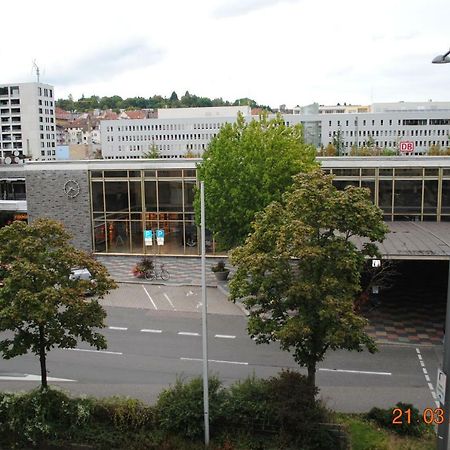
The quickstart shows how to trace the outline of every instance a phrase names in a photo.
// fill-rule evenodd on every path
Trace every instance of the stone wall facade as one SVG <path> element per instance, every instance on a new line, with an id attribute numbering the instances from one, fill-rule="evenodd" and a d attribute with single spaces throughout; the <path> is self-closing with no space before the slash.
<path id="1" fill-rule="evenodd" d="M 42 217 L 50 218 L 63 222 L 67 230 L 73 237 L 72 242 L 75 247 L 88 251 L 92 251 L 92 230 L 90 216 L 89 174 L 87 170 L 32 170 L 26 172 L 26 182 L 28 213 L 30 223 L 35 220 Z M 79 194 L 72 198 L 64 191 L 65 183 L 70 180 L 76 181 L 79 186 Z"/>

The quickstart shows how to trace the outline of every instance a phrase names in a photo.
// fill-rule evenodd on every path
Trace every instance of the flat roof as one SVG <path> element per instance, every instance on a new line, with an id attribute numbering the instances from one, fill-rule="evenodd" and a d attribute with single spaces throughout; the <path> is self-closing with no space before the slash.
<path id="1" fill-rule="evenodd" d="M 450 222 L 418 222 L 399 221 L 395 222 L 386 222 L 389 228 L 389 232 L 386 237 L 382 244 L 377 244 L 380 252 L 384 259 L 423 260 L 450 260 Z M 363 243 L 368 241 L 354 236 L 353 240 L 358 247 L 362 247 Z"/>
<path id="2" fill-rule="evenodd" d="M 428 167 L 437 168 L 441 167 L 450 168 L 450 156 L 410 156 L 374 157 L 352 157 L 342 156 L 340 157 L 317 157 L 317 161 L 321 163 L 321 167 L 327 169 L 340 168 L 397 168 L 407 168 Z"/>

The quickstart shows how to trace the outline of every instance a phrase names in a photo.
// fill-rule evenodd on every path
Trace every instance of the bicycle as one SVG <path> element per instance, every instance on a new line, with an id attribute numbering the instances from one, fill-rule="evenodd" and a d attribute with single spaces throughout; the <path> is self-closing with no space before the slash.
<path id="1" fill-rule="evenodd" d="M 148 280 L 152 281 L 157 279 L 160 278 L 165 281 L 169 280 L 170 276 L 170 275 L 167 269 L 165 269 L 164 264 L 161 264 L 159 270 L 155 268 L 146 271 L 145 274 L 145 279 Z"/>

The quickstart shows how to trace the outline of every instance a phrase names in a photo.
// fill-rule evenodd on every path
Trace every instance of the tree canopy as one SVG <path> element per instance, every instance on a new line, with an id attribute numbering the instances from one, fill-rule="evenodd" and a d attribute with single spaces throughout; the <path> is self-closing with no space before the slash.
<path id="1" fill-rule="evenodd" d="M 219 106 L 229 106 L 248 105 L 252 107 L 258 107 L 271 112 L 271 107 L 264 105 L 258 105 L 256 101 L 246 98 L 242 99 L 238 99 L 232 102 L 218 98 L 211 99 L 207 97 L 201 97 L 187 92 L 179 99 L 177 94 L 174 90 L 168 98 L 160 95 L 154 95 L 148 98 L 139 97 L 135 97 L 123 99 L 122 97 L 116 95 L 109 97 L 105 96 L 101 97 L 94 95 L 87 97 L 82 96 L 76 102 L 71 95 L 66 99 L 58 99 L 56 105 L 67 111 L 73 111 L 84 112 L 96 109 L 103 109 L 101 110 L 111 109 L 115 110 L 136 108 L 143 109 L 204 107 Z"/>
<path id="2" fill-rule="evenodd" d="M 251 225 L 256 213 L 275 200 L 280 200 L 283 193 L 292 183 L 292 176 L 300 172 L 307 171 L 316 166 L 315 157 L 315 148 L 304 143 L 302 125 L 286 126 L 282 118 L 278 116 L 271 120 L 264 116 L 246 123 L 242 115 L 238 115 L 236 122 L 232 124 L 226 124 L 212 140 L 203 155 L 203 161 L 198 167 L 198 177 L 205 182 L 206 227 L 213 232 L 219 248 L 226 249 L 242 244 L 251 229 Z M 195 200 L 197 216 L 199 218 L 199 192 Z"/>
<path id="3" fill-rule="evenodd" d="M 339 192 L 332 183 L 332 177 L 318 170 L 295 176 L 293 186 L 283 197 L 282 202 L 273 202 L 256 216 L 252 233 L 247 239 L 244 245 L 233 250 L 231 254 L 231 262 L 238 268 L 230 284 L 231 299 L 242 298 L 250 312 L 248 327 L 249 334 L 261 343 L 278 340 L 283 350 L 292 351 L 294 359 L 299 365 L 307 367 L 309 380 L 314 385 L 317 362 L 321 361 L 328 350 L 344 349 L 361 351 L 365 348 L 372 352 L 376 350 L 374 341 L 363 331 L 367 321 L 355 312 L 354 303 L 361 289 L 361 275 L 366 258 L 379 255 L 374 242 L 383 240 L 387 229 L 382 217 L 382 211 L 371 202 L 368 189 L 351 187 Z M 353 235 L 365 238 L 366 242 L 359 250 L 352 240 Z"/>
<path id="4" fill-rule="evenodd" d="M 66 348 L 75 348 L 78 340 L 84 341 L 100 350 L 106 348 L 105 337 L 93 329 L 104 327 L 105 311 L 97 300 L 116 286 L 104 267 L 85 252 L 75 249 L 69 242 L 70 236 L 60 223 L 47 219 L 40 219 L 28 225 L 22 222 L 16 222 L 0 230 L 0 259 L 3 270 L 3 285 L 0 289 L 0 331 L 11 331 L 0 342 L 0 352 L 6 360 L 30 351 L 39 357 L 41 368 L 42 388 L 47 387 L 46 355 L 53 347 Z M 87 268 L 95 281 L 75 279 L 70 276 L 73 268 Z M 88 299 L 84 296 L 88 289 L 94 297 Z"/>

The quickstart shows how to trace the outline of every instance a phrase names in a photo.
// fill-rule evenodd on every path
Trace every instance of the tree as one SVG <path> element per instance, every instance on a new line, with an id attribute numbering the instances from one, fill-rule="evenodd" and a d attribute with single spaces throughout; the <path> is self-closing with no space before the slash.
<path id="1" fill-rule="evenodd" d="M 39 357 L 41 370 L 41 389 L 47 389 L 47 380 L 46 357 L 51 348 L 74 348 L 77 344 L 77 339 L 84 341 L 98 349 L 106 349 L 105 337 L 93 329 L 105 327 L 104 320 L 107 314 L 97 300 L 116 286 L 104 267 L 85 252 L 75 249 L 69 242 L 70 236 L 59 223 L 48 219 L 39 219 L 29 225 L 22 222 L 15 222 L 9 226 L 0 229 L 0 260 L 5 270 L 3 285 L 0 289 L 0 331 L 11 331 L 0 342 L 0 352 L 6 360 L 26 353 L 30 351 Z M 95 281 L 71 279 L 71 271 L 73 267 L 87 268 Z M 94 297 L 87 299 L 84 295 L 89 288 Z"/>
<path id="2" fill-rule="evenodd" d="M 286 126 L 281 116 L 271 120 L 264 116 L 246 123 L 243 116 L 239 114 L 235 123 L 223 126 L 217 136 L 213 138 L 203 155 L 203 161 L 198 167 L 198 177 L 205 182 L 206 227 L 213 232 L 219 248 L 228 249 L 243 243 L 251 228 L 255 213 L 261 210 L 273 200 L 281 200 L 281 195 L 292 182 L 292 176 L 316 166 L 315 157 L 315 147 L 304 143 L 302 125 Z M 197 217 L 200 217 L 199 193 L 197 192 L 195 202 Z"/>
<path id="3" fill-rule="evenodd" d="M 159 158 L 160 154 L 160 152 L 157 146 L 154 143 L 149 146 L 149 151 L 145 152 L 142 154 L 142 158 L 147 159 L 154 159 Z"/>
<path id="4" fill-rule="evenodd" d="M 332 177 L 317 170 L 311 173 L 296 175 L 293 187 L 283 196 L 282 202 L 273 202 L 256 216 L 252 233 L 244 244 L 231 252 L 231 262 L 238 268 L 230 284 L 231 300 L 242 298 L 250 313 L 247 332 L 260 343 L 279 340 L 282 350 L 293 351 L 293 357 L 298 364 L 307 368 L 309 382 L 315 386 L 316 367 L 328 350 L 344 349 L 362 351 L 365 346 L 370 352 L 376 351 L 375 342 L 363 331 L 367 321 L 355 313 L 354 303 L 361 290 L 361 275 L 366 258 L 379 255 L 374 241 L 382 241 L 387 231 L 380 209 L 371 203 L 369 189 L 352 187 L 339 191 L 332 185 Z M 356 248 L 351 236 L 365 237 L 366 242 L 361 249 Z"/>

